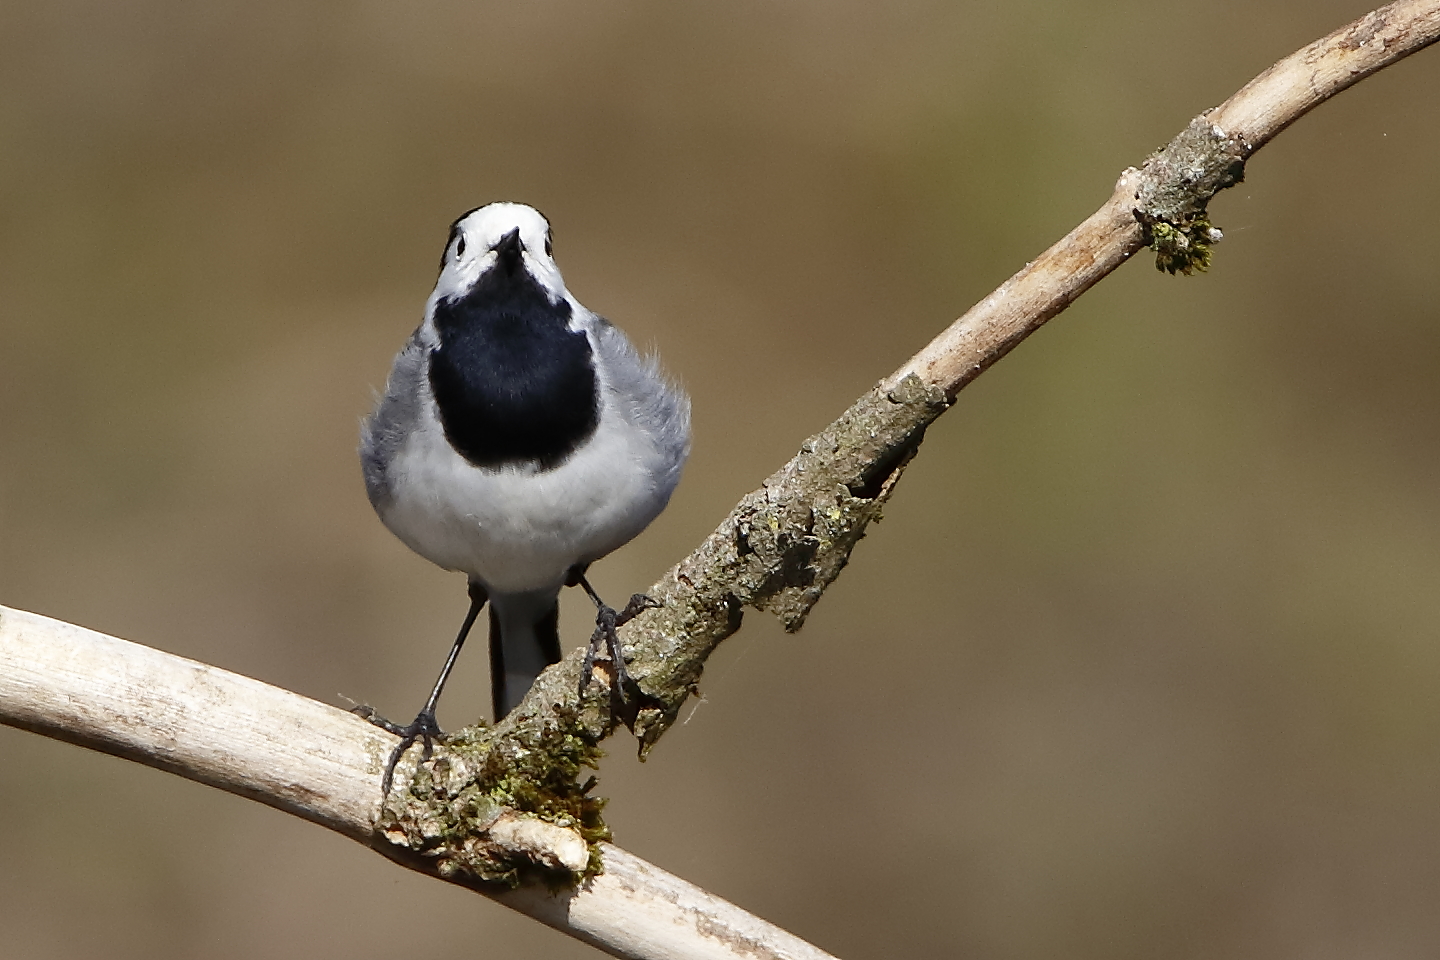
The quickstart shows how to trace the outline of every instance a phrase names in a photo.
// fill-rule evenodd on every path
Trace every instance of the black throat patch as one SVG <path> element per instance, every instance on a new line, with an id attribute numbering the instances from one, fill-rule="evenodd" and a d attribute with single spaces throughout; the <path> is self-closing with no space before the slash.
<path id="1" fill-rule="evenodd" d="M 441 342 L 429 358 L 429 378 L 446 437 L 463 459 L 478 467 L 494 469 L 512 465 L 533 464 L 544 472 L 559 466 L 595 432 L 599 419 L 599 395 L 591 348 L 584 333 L 567 330 L 572 308 L 567 301 L 552 303 L 543 288 L 522 266 L 501 260 L 462 297 L 436 303 L 434 320 Z"/>

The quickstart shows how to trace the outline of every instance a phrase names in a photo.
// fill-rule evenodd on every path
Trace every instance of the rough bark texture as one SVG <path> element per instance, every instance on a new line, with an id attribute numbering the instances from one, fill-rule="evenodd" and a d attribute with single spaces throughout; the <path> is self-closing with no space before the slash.
<path id="1" fill-rule="evenodd" d="M 1208 201 L 1219 191 L 1243 181 L 1245 157 L 1250 154 L 1241 138 L 1228 134 L 1200 116 L 1166 146 L 1151 156 L 1141 168 L 1134 200 L 1134 216 L 1143 229 L 1142 242 L 1156 251 L 1156 268 L 1175 274 L 1207 269 L 1210 262 L 1210 247 L 1222 237 L 1208 219 Z"/>
<path id="2" fill-rule="evenodd" d="M 626 638 L 638 661 L 632 670 L 645 695 L 632 726 L 644 755 L 672 723 L 700 677 L 706 659 L 718 643 L 739 628 L 742 607 L 748 606 L 777 615 L 788 632 L 799 630 L 812 608 L 848 562 L 851 551 L 881 511 L 923 438 L 926 427 L 949 406 L 942 392 L 911 378 L 891 389 L 875 388 L 826 429 L 804 443 L 799 453 L 742 501 L 702 545 L 655 586 L 654 598 L 662 604 L 653 617 L 636 622 Z"/>

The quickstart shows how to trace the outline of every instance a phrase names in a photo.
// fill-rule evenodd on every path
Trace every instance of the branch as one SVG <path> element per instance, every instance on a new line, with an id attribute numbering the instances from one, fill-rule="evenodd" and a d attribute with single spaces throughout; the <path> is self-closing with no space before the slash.
<path id="1" fill-rule="evenodd" d="M 351 713 L 227 671 L 31 613 L 0 607 L 0 722 L 162 769 L 266 804 L 327 827 L 431 876 L 442 876 L 441 861 L 396 846 L 373 826 L 381 810 L 380 775 L 395 738 Z M 600 845 L 606 872 L 582 884 L 551 892 L 543 883 L 511 888 L 455 874 L 443 876 L 617 956 L 652 960 L 827 960 L 829 955 L 776 927 L 612 845 Z M 558 870 L 561 879 L 584 869 L 589 851 L 575 831 L 538 820 L 500 815 L 482 840 L 510 857 Z"/>
<path id="2" fill-rule="evenodd" d="M 621 721 L 636 733 L 643 757 L 671 724 L 699 680 L 705 661 L 718 644 L 739 628 L 744 606 L 776 613 L 788 631 L 797 631 L 881 509 L 931 424 L 967 384 L 1146 245 L 1157 246 L 1158 264 L 1171 272 L 1205 268 L 1209 246 L 1220 238 L 1206 217 L 1206 204 L 1217 191 L 1241 181 L 1246 160 L 1294 120 L 1365 77 L 1440 39 L 1440 0 L 1398 0 L 1307 46 L 1271 67 L 1220 106 L 1202 115 L 1141 166 L 1123 171 L 1110 199 L 1074 230 L 981 301 L 818 435 L 806 441 L 798 455 L 742 500 L 714 533 L 648 591 L 662 606 L 633 620 L 622 632 L 642 701 L 616 713 L 592 696 L 578 701 L 579 652 L 544 673 L 523 704 L 496 728 L 497 735 L 536 740 L 536 725 L 550 722 L 556 708 L 579 712 L 578 732 L 599 742 Z"/>
<path id="3" fill-rule="evenodd" d="M 886 502 L 928 428 L 969 382 L 1145 245 L 1156 246 L 1159 265 L 1173 272 L 1204 268 L 1217 235 L 1205 212 L 1211 195 L 1241 179 L 1248 157 L 1317 103 L 1440 38 L 1440 0 L 1399 0 L 1277 63 L 1225 103 L 1201 116 L 1139 169 L 1125 170 L 1107 204 L 960 319 L 803 447 L 794 458 L 743 500 L 711 536 L 649 591 L 660 606 L 631 622 L 623 632 L 637 685 L 624 703 L 609 703 L 599 683 L 578 696 L 579 652 L 544 672 L 519 708 L 496 727 L 462 731 L 425 764 L 408 754 L 390 798 L 379 797 L 380 772 L 395 738 L 348 714 L 246 678 L 36 616 L 0 608 L 0 721 L 136 760 L 261 801 L 336 830 L 410 867 L 476 890 L 617 955 L 632 957 L 824 957 L 817 949 L 609 845 L 576 774 L 620 723 L 635 731 L 643 754 L 659 740 L 695 687 L 709 653 L 739 627 L 744 606 L 774 612 L 789 630 L 798 629 Z M 493 881 L 536 878 L 567 885 L 553 892 L 533 882 L 511 890 Z"/>
<path id="4" fill-rule="evenodd" d="M 1108 203 L 961 317 L 885 382 L 895 385 L 911 374 L 953 397 L 968 383 L 1148 243 L 1143 219 L 1174 221 L 1203 208 L 1216 190 L 1239 182 L 1245 161 L 1295 120 L 1348 87 L 1440 39 L 1440 3 L 1435 0 L 1400 0 L 1378 9 L 1276 63 L 1225 102 L 1195 119 L 1190 126 L 1140 168 L 1124 170 Z"/>

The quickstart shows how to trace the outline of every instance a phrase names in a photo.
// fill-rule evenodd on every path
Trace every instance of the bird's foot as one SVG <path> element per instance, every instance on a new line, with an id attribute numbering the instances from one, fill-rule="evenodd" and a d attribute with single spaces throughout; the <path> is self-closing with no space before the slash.
<path id="1" fill-rule="evenodd" d="M 626 700 L 625 687 L 631 683 L 626 666 L 623 648 L 616 630 L 645 610 L 661 605 L 644 594 L 634 594 L 622 610 L 618 611 L 596 599 L 597 607 L 596 628 L 590 640 L 582 666 L 579 688 L 582 697 L 593 676 L 593 668 L 597 659 L 608 659 L 611 665 L 611 687 L 622 704 Z"/>
<path id="2" fill-rule="evenodd" d="M 422 762 L 430 760 L 433 754 L 433 744 L 437 741 L 444 742 L 445 735 L 438 725 L 433 711 L 423 711 L 408 725 L 402 726 L 380 716 L 369 705 L 358 705 L 350 711 L 402 739 L 391 752 L 386 764 L 382 784 L 382 796 L 388 797 L 392 784 L 395 767 L 406 751 L 419 740 L 422 744 Z"/>
<path id="3" fill-rule="evenodd" d="M 625 607 L 615 615 L 615 624 L 617 628 L 624 625 L 646 610 L 659 608 L 661 604 L 644 594 L 637 593 L 631 596 Z"/>

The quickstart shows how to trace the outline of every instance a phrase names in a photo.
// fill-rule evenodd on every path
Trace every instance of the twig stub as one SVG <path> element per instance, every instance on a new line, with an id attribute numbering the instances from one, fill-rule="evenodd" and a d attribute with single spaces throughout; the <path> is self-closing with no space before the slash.
<path id="1" fill-rule="evenodd" d="M 1166 146 L 1150 156 L 1140 168 L 1133 215 L 1142 226 L 1144 243 L 1156 250 L 1156 268 L 1173 274 L 1207 270 L 1210 262 L 1210 248 L 1222 235 L 1208 220 L 1208 201 L 1219 191 L 1244 181 L 1245 161 L 1251 151 L 1241 137 L 1226 134 L 1203 116 L 1196 118 Z"/>

